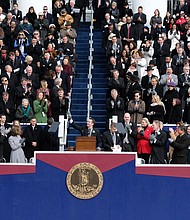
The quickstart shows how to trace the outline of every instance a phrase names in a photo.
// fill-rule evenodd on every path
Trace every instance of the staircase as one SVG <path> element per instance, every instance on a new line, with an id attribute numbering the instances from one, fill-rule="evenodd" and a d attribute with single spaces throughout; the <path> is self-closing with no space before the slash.
<path id="1" fill-rule="evenodd" d="M 86 23 L 82 23 L 79 30 L 78 34 L 76 47 L 76 51 L 78 55 L 78 61 L 76 69 L 77 74 L 73 82 L 72 96 L 71 101 L 71 112 L 74 122 L 79 125 L 83 125 L 86 124 L 87 113 L 88 93 L 88 82 L 89 60 L 88 61 L 89 53 L 89 38 L 90 24 Z M 100 30 L 93 30 L 93 46 L 94 50 L 93 55 L 92 85 L 92 95 L 90 116 L 94 118 L 96 122 L 95 127 L 102 132 L 105 130 L 106 124 L 106 109 L 105 103 L 107 87 L 106 68 L 107 63 L 104 50 L 101 48 L 101 44 L 102 34 Z M 75 145 L 76 136 L 80 136 L 79 132 L 70 126 L 68 134 L 68 147 Z"/>
<path id="2" fill-rule="evenodd" d="M 99 29 L 95 29 L 94 31 L 93 29 L 93 46 L 94 50 L 93 55 L 93 68 L 94 66 L 92 73 L 92 92 L 91 109 L 90 116 L 94 118 L 96 122 L 95 127 L 95 128 L 99 129 L 101 133 L 105 131 L 106 125 L 106 102 L 107 80 L 107 72 L 106 74 L 107 60 L 105 54 L 105 52 L 101 45 L 102 43 L 102 33 Z"/>

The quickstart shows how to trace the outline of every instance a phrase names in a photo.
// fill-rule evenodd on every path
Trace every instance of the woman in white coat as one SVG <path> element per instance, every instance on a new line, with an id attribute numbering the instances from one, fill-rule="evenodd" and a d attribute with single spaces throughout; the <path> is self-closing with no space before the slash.
<path id="1" fill-rule="evenodd" d="M 21 127 L 16 125 L 13 125 L 11 131 L 11 135 L 8 140 L 9 143 L 12 150 L 10 156 L 10 162 L 13 163 L 25 163 L 25 157 L 24 152 L 22 148 L 24 145 L 24 138 L 21 137 L 22 133 Z"/>
<path id="2" fill-rule="evenodd" d="M 136 64 L 137 69 L 138 73 L 138 76 L 140 79 L 141 80 L 145 73 L 146 65 L 146 58 L 145 60 L 144 56 L 140 50 L 136 50 L 133 55 L 134 61 Z"/>
<path id="3" fill-rule="evenodd" d="M 180 39 L 180 31 L 178 31 L 176 24 L 173 24 L 172 28 L 168 31 L 168 39 L 172 40 L 171 41 L 171 45 L 170 50 L 171 52 L 174 48 L 175 49 L 176 44 L 179 43 Z"/>

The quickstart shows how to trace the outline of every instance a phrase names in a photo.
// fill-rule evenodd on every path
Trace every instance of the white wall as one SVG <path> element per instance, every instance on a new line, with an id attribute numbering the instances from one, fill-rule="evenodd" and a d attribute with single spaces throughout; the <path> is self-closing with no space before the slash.
<path id="1" fill-rule="evenodd" d="M 39 12 L 43 12 L 43 6 L 48 6 L 48 10 L 51 14 L 52 10 L 52 0 L 17 0 L 19 7 L 19 8 L 23 13 L 23 17 L 28 11 L 29 7 L 33 6 L 37 14 L 37 16 Z"/>
<path id="2" fill-rule="evenodd" d="M 143 8 L 143 12 L 146 14 L 147 18 L 147 24 L 145 25 L 149 26 L 150 19 L 154 14 L 155 9 L 158 9 L 160 12 L 161 17 L 164 18 L 166 14 L 167 8 L 167 0 L 133 0 L 132 3 L 132 8 L 134 13 L 137 13 L 138 7 L 138 6 L 142 6 Z"/>

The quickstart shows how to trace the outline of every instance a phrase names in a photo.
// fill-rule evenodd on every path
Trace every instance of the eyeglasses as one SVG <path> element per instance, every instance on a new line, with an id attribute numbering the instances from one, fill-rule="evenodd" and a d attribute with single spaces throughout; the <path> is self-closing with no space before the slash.
<path id="1" fill-rule="evenodd" d="M 4 80 L 1 81 L 3 82 L 7 82 L 9 80 L 6 79 Z"/>
<path id="2" fill-rule="evenodd" d="M 49 10 L 47 9 L 42 9 L 45 10 Z"/>
<path id="3" fill-rule="evenodd" d="M 134 97 L 139 97 L 139 95 L 134 95 Z"/>
<path id="4" fill-rule="evenodd" d="M 34 35 L 38 35 L 38 33 L 34 33 Z"/>

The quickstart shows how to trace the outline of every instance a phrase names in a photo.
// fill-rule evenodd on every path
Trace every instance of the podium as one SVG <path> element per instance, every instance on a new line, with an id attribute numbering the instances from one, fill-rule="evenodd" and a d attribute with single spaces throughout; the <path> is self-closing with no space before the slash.
<path id="1" fill-rule="evenodd" d="M 87 136 L 77 136 L 76 139 L 76 151 L 96 151 L 96 137 L 94 136 L 89 137 Z"/>

